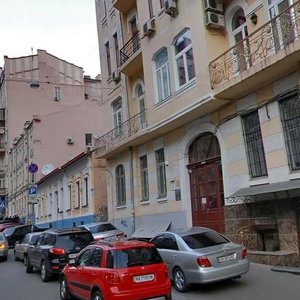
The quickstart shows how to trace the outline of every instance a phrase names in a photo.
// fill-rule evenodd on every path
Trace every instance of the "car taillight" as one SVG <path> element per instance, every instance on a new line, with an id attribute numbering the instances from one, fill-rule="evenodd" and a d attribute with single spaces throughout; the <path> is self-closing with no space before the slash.
<path id="1" fill-rule="evenodd" d="M 211 267 L 211 262 L 209 260 L 206 256 L 201 256 L 203 257 L 198 257 L 197 260 L 198 265 L 203 268 Z"/>
<path id="2" fill-rule="evenodd" d="M 53 249 L 49 249 L 49 252 L 55 255 L 60 255 L 65 254 L 65 250 L 61 248 L 51 248 Z"/>
<path id="3" fill-rule="evenodd" d="M 120 233 L 115 235 L 117 236 L 115 237 L 119 238 L 123 238 L 124 237 L 124 233 Z"/>
<path id="4" fill-rule="evenodd" d="M 110 272 L 110 273 L 105 274 L 105 278 L 107 281 L 108 282 L 112 284 L 119 284 L 120 282 L 120 278 L 118 274 L 116 273 L 114 273 Z"/>
<path id="5" fill-rule="evenodd" d="M 4 249 L 6 246 L 6 244 L 4 243 L 0 243 L 0 249 Z"/>
<path id="6" fill-rule="evenodd" d="M 242 259 L 243 259 L 247 257 L 247 249 L 245 248 L 243 248 L 242 253 Z"/>

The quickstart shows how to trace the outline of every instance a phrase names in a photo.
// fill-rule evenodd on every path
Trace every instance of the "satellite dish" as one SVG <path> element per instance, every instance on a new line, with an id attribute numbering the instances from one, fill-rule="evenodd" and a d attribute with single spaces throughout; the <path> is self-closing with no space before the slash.
<path id="1" fill-rule="evenodd" d="M 54 166 L 53 165 L 49 163 L 49 164 L 44 165 L 41 170 L 42 174 L 45 175 L 49 174 L 50 173 L 54 170 Z"/>

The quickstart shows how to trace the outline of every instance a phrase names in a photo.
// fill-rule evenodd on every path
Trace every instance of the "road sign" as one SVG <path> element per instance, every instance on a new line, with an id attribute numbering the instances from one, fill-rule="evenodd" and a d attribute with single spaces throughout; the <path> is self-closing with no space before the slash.
<path id="1" fill-rule="evenodd" d="M 28 171 L 31 173 L 36 173 L 38 170 L 38 166 L 36 165 L 38 164 L 32 163 L 28 166 Z"/>
<path id="2" fill-rule="evenodd" d="M 5 208 L 6 206 L 5 207 L 5 202 L 1 201 L 0 204 L 0 208 Z"/>
<path id="3" fill-rule="evenodd" d="M 28 187 L 28 197 L 31 198 L 36 198 L 37 196 L 37 185 L 35 184 L 30 184 Z"/>

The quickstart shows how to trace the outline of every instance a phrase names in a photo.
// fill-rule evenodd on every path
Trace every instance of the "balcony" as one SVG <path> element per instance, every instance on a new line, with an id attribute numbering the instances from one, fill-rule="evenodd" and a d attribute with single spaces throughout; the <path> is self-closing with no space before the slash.
<path id="1" fill-rule="evenodd" d="M 96 152 L 97 157 L 107 158 L 106 154 L 113 155 L 115 150 L 120 151 L 134 144 L 134 141 L 140 137 L 139 133 L 141 133 L 147 128 L 146 117 L 146 112 L 145 110 L 129 119 L 118 126 L 98 139 L 94 141 L 94 145 Z"/>
<path id="2" fill-rule="evenodd" d="M 124 46 L 124 47 L 120 49 L 120 68 L 121 72 L 130 77 L 134 75 L 138 70 L 142 68 L 142 60 L 141 41 L 139 36 L 139 32 L 137 32 Z"/>
<path id="3" fill-rule="evenodd" d="M 114 7 L 121 12 L 125 14 L 127 14 L 135 5 L 136 7 L 136 0 L 113 0 L 112 3 L 113 7 Z"/>
<path id="4" fill-rule="evenodd" d="M 300 44 L 300 3 L 298 2 L 293 5 L 247 37 L 232 47 L 209 64 L 209 70 L 211 87 L 214 91 L 214 96 L 217 97 L 231 99 L 242 97 L 283 77 L 296 71 L 298 67 Z"/>

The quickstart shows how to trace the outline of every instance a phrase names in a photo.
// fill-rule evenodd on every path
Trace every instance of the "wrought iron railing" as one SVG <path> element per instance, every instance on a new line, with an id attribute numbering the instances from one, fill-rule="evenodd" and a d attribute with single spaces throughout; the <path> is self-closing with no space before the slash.
<path id="1" fill-rule="evenodd" d="M 143 111 L 124 122 L 98 139 L 94 141 L 94 146 L 96 150 L 97 155 L 102 155 L 107 153 L 114 147 L 128 138 L 132 136 L 141 130 L 147 128 L 146 117 L 146 110 Z"/>
<path id="2" fill-rule="evenodd" d="M 250 68 L 257 63 L 285 48 L 299 38 L 300 32 L 300 1 L 297 2 L 244 39 L 239 42 L 209 64 L 209 69 L 211 86 L 212 88 L 231 79 L 236 75 Z"/>
<path id="3" fill-rule="evenodd" d="M 125 63 L 141 46 L 141 40 L 140 42 L 139 32 L 137 32 L 120 50 L 120 63 L 121 65 Z"/>

